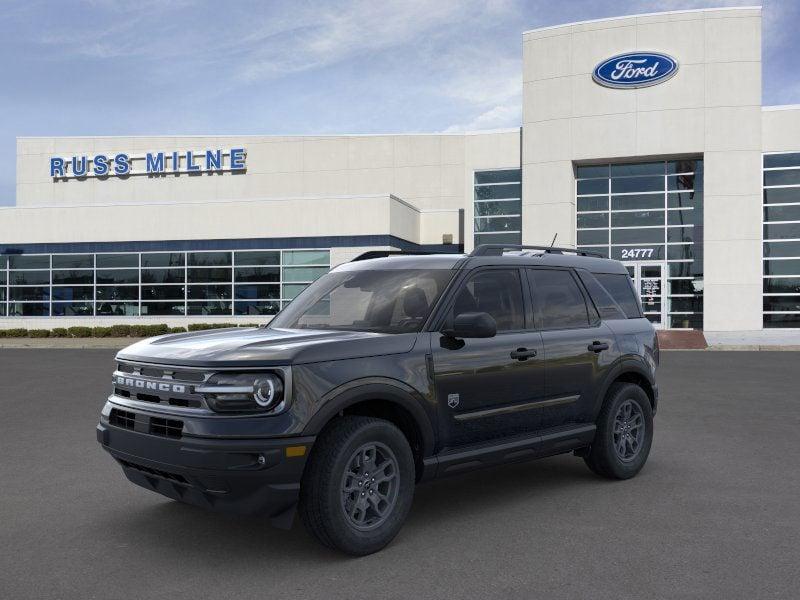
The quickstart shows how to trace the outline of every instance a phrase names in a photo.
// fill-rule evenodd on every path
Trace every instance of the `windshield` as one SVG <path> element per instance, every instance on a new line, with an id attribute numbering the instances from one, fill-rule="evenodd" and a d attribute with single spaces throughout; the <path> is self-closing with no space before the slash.
<path id="1" fill-rule="evenodd" d="M 417 332 L 421 329 L 436 301 L 453 275 L 453 270 L 406 269 L 402 270 L 368 270 L 333 272 L 324 275 L 305 290 L 271 321 L 270 328 L 327 329 L 395 333 Z"/>

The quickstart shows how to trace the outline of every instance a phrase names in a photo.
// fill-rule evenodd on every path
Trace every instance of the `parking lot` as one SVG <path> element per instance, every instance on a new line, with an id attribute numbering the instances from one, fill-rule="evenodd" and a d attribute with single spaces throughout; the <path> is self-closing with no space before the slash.
<path id="1" fill-rule="evenodd" d="M 46 598 L 490 598 L 797 598 L 800 594 L 800 393 L 798 389 L 800 356 L 797 352 L 664 352 L 660 371 L 661 401 L 650 462 L 636 479 L 610 483 L 591 474 L 580 460 L 568 455 L 440 480 L 418 487 L 410 519 L 394 543 L 381 553 L 356 560 L 319 547 L 297 522 L 291 531 L 276 530 L 259 521 L 219 515 L 168 500 L 130 484 L 95 440 L 94 426 L 109 385 L 113 350 L 42 350 L 0 349 L 0 488 L 0 598 Z"/>

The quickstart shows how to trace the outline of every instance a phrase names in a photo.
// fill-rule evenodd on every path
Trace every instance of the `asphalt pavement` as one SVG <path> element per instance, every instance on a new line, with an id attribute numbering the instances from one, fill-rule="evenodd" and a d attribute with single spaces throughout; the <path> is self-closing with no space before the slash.
<path id="1" fill-rule="evenodd" d="M 466 474 L 418 486 L 409 521 L 393 543 L 381 553 L 354 560 L 319 546 L 297 522 L 291 531 L 274 530 L 265 522 L 216 514 L 175 502 L 132 485 L 95 440 L 94 426 L 111 381 L 113 350 L 2 349 L 0 361 L 0 598 L 117 599 L 191 598 L 272 599 L 497 598 L 510 599 L 800 598 L 800 354 L 791 352 L 664 352 L 660 372 L 661 401 L 651 459 L 637 478 L 623 482 L 608 482 L 591 474 L 581 460 L 568 455 Z"/>

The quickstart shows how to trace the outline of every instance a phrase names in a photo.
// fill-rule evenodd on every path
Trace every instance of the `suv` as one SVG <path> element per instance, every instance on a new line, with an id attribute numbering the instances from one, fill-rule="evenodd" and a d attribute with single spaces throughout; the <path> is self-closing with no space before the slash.
<path id="1" fill-rule="evenodd" d="M 266 326 L 165 335 L 135 343 L 118 353 L 112 393 L 103 409 L 96 436 L 132 482 L 177 500 L 210 508 L 267 516 L 278 526 L 290 527 L 297 509 L 310 532 L 326 545 L 357 556 L 375 552 L 393 540 L 409 512 L 416 482 L 490 465 L 573 452 L 596 474 L 613 479 L 631 478 L 643 467 L 651 446 L 658 395 L 655 376 L 659 353 L 655 330 L 643 315 L 628 273 L 621 263 L 574 250 L 545 247 L 484 245 L 467 255 L 402 255 L 371 258 L 375 251 L 334 269 L 308 287 Z"/>

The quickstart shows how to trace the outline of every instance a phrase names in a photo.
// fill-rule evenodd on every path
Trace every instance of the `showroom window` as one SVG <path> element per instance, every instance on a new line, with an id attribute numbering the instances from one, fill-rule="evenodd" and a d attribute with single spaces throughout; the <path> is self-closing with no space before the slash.
<path id="1" fill-rule="evenodd" d="M 788 153 L 764 154 L 763 162 L 763 327 L 768 328 L 800 328 L 800 152 Z"/>
<path id="2" fill-rule="evenodd" d="M 521 169 L 502 169 L 487 171 L 475 171 L 474 176 L 474 245 L 497 243 L 521 244 Z"/>
<path id="3" fill-rule="evenodd" d="M 274 315 L 308 285 L 330 269 L 330 254 L 328 250 L 251 250 L 172 252 L 0 255 L 0 316 L 70 316 L 106 316 L 119 317 L 144 316 L 248 316 Z"/>
<path id="4" fill-rule="evenodd" d="M 576 167 L 576 208 L 577 244 L 579 248 L 594 251 L 630 264 L 629 270 L 634 277 L 641 279 L 641 286 L 653 292 L 643 307 L 648 318 L 670 328 L 703 328 L 703 161 L 699 159 L 682 160 L 613 164 L 582 165 Z"/>

